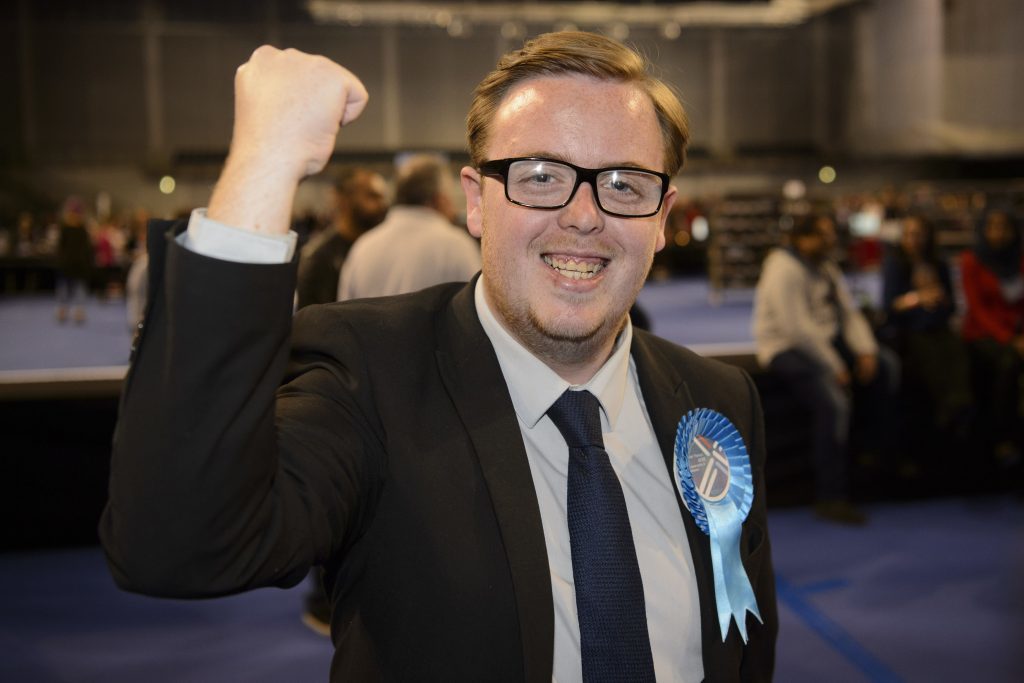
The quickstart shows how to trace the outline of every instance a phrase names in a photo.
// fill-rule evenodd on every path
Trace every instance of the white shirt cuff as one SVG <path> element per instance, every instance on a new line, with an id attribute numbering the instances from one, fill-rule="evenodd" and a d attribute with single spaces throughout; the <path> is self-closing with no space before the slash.
<path id="1" fill-rule="evenodd" d="M 294 254 L 297 241 L 297 233 L 291 230 L 285 235 L 270 235 L 231 226 L 218 222 L 207 217 L 205 208 L 198 208 L 191 213 L 187 231 L 177 237 L 180 244 L 190 250 L 208 257 L 235 262 L 261 264 L 276 264 L 289 262 Z"/>

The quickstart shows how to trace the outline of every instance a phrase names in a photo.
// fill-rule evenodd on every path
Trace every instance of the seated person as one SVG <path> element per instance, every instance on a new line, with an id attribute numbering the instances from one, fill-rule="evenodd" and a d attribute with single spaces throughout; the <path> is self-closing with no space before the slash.
<path id="1" fill-rule="evenodd" d="M 864 514 L 849 502 L 848 446 L 854 394 L 861 398 L 869 422 L 881 428 L 869 430 L 883 448 L 888 436 L 887 426 L 898 372 L 898 361 L 889 350 L 879 348 L 868 322 L 857 307 L 831 255 L 836 241 L 835 226 L 831 217 L 823 214 L 796 217 L 788 247 L 774 249 L 766 258 L 755 293 L 753 329 L 759 363 L 784 379 L 797 399 L 812 415 L 812 461 L 815 472 L 816 513 L 827 520 L 858 525 L 866 521 Z"/>
<path id="2" fill-rule="evenodd" d="M 1023 438 L 1020 385 L 1024 371 L 1024 257 L 1021 252 L 1021 236 L 1019 227 L 1007 211 L 994 210 L 988 212 L 979 225 L 974 249 L 964 252 L 961 259 L 961 274 L 966 306 L 962 333 L 970 352 L 980 413 L 985 419 L 982 431 L 993 445 L 993 452 L 997 462 L 1007 464 L 1018 462 L 1020 458 L 1020 443 Z"/>
<path id="3" fill-rule="evenodd" d="M 903 368 L 904 386 L 920 389 L 907 398 L 916 405 L 920 400 L 932 426 L 942 431 L 949 429 L 964 431 L 968 425 L 968 413 L 973 401 L 970 389 L 969 363 L 962 341 L 951 329 L 951 317 L 956 313 L 949 267 L 936 253 L 932 227 L 922 215 L 909 215 L 902 219 L 900 241 L 886 252 L 883 262 L 883 300 L 885 320 L 879 335 L 900 354 Z"/>

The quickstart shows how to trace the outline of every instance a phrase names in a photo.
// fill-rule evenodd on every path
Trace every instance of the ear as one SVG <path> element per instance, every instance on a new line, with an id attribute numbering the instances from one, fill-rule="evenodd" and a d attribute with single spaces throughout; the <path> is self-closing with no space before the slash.
<path id="1" fill-rule="evenodd" d="M 667 219 L 677 199 L 677 188 L 671 185 L 664 198 L 662 208 L 658 217 L 659 227 L 655 248 L 655 252 L 661 251 L 664 247 L 666 243 L 665 229 L 667 224 Z"/>
<path id="2" fill-rule="evenodd" d="M 466 199 L 466 222 L 469 233 L 478 239 L 482 238 L 483 225 L 482 210 L 482 178 L 476 170 L 467 166 L 461 169 L 460 180 Z"/>

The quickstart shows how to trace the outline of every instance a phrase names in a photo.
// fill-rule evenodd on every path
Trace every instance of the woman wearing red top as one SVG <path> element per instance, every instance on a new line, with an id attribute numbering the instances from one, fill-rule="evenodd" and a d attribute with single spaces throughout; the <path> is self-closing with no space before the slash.
<path id="1" fill-rule="evenodd" d="M 966 304 L 962 333 L 971 350 L 975 365 L 977 389 L 983 416 L 988 416 L 990 420 L 986 430 L 993 440 L 996 458 L 1005 463 L 1020 459 L 1019 445 L 1024 438 L 1020 387 L 1024 377 L 1024 256 L 1021 251 L 1021 231 L 1007 211 L 994 210 L 987 213 L 980 225 L 975 248 L 962 254 L 961 275 Z"/>

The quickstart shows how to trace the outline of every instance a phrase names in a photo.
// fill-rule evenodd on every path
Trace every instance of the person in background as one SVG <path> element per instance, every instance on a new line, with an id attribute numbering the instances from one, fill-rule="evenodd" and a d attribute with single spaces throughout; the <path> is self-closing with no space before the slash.
<path id="1" fill-rule="evenodd" d="M 97 221 L 93 235 L 96 272 L 94 280 L 96 290 L 103 299 L 117 299 L 123 296 L 126 275 L 130 260 L 127 250 L 128 238 L 127 229 L 118 224 L 114 216 L 108 216 L 104 219 Z"/>
<path id="2" fill-rule="evenodd" d="M 978 224 L 975 246 L 962 254 L 960 265 L 962 285 L 966 303 L 962 334 L 970 352 L 975 389 L 983 422 L 983 435 L 993 446 L 993 453 L 998 463 L 1006 465 L 1018 463 L 1021 457 L 1020 443 L 1024 442 L 1022 395 L 1021 386 L 1024 373 L 1024 255 L 1021 251 L 1021 228 L 1008 211 L 994 209 L 988 211 Z"/>
<path id="3" fill-rule="evenodd" d="M 33 214 L 29 211 L 23 211 L 18 214 L 17 221 L 9 254 L 18 257 L 31 257 L 39 251 L 39 244 L 41 237 L 35 227 Z"/>
<path id="4" fill-rule="evenodd" d="M 60 225 L 56 256 L 57 278 L 56 288 L 58 305 L 56 315 L 58 322 L 63 323 L 69 319 L 69 309 L 75 323 L 82 324 L 86 318 L 85 305 L 88 292 L 88 283 L 93 272 L 94 256 L 93 247 L 86 223 L 86 215 L 84 203 L 78 197 L 71 197 L 66 200 Z"/>
<path id="5" fill-rule="evenodd" d="M 129 330 L 135 332 L 143 319 L 147 301 L 148 279 L 148 253 L 146 249 L 146 235 L 144 230 L 138 239 L 136 252 L 132 257 L 126 277 L 125 288 L 126 318 Z"/>
<path id="6" fill-rule="evenodd" d="M 349 167 L 343 169 L 337 174 L 332 195 L 333 208 L 330 224 L 318 235 L 310 239 L 301 252 L 296 293 L 297 297 L 296 308 L 301 309 L 309 305 L 336 301 L 338 285 L 342 265 L 352 245 L 362 234 L 382 221 L 388 210 L 385 180 L 377 173 L 364 167 Z"/>
<path id="7" fill-rule="evenodd" d="M 129 331 L 135 334 L 139 329 L 139 324 L 143 319 L 147 302 L 148 274 L 147 229 L 148 211 L 140 207 L 125 215 L 125 228 L 127 236 L 126 251 L 128 265 L 125 281 L 126 320 Z"/>
<path id="8" fill-rule="evenodd" d="M 799 402 L 812 414 L 812 462 L 815 474 L 815 512 L 824 519 L 847 524 L 863 524 L 867 518 L 851 501 L 849 446 L 854 396 L 858 397 L 876 427 L 884 425 L 894 401 L 898 374 L 898 361 L 892 353 L 878 346 L 870 325 L 856 305 L 832 256 L 836 240 L 835 225 L 830 215 L 812 214 L 795 217 L 788 247 L 774 249 L 766 258 L 754 293 L 753 331 L 759 363 L 784 379 Z M 877 440 L 884 441 L 888 429 L 874 429 Z M 875 447 L 884 450 L 884 442 Z"/>
<path id="9" fill-rule="evenodd" d="M 414 291 L 445 282 L 467 281 L 479 271 L 481 263 L 479 245 L 465 230 L 452 224 L 456 214 L 451 196 L 453 180 L 444 161 L 432 156 L 418 156 L 410 159 L 399 169 L 395 184 L 395 198 L 384 222 L 368 231 L 352 246 L 342 268 L 338 288 L 338 300 L 401 294 Z"/>
<path id="10" fill-rule="evenodd" d="M 900 241 L 886 251 L 883 261 L 883 297 L 884 319 L 879 336 L 900 354 L 903 371 L 903 387 L 909 408 L 922 407 L 922 417 L 927 417 L 926 426 L 944 436 L 963 436 L 967 431 L 973 399 L 971 391 L 969 361 L 962 339 L 952 330 L 951 319 L 956 310 L 950 268 L 937 254 L 932 225 L 921 214 L 910 214 L 901 219 Z M 915 447 L 911 444 L 903 451 L 909 453 Z M 915 435 L 914 439 L 928 435 Z"/>

